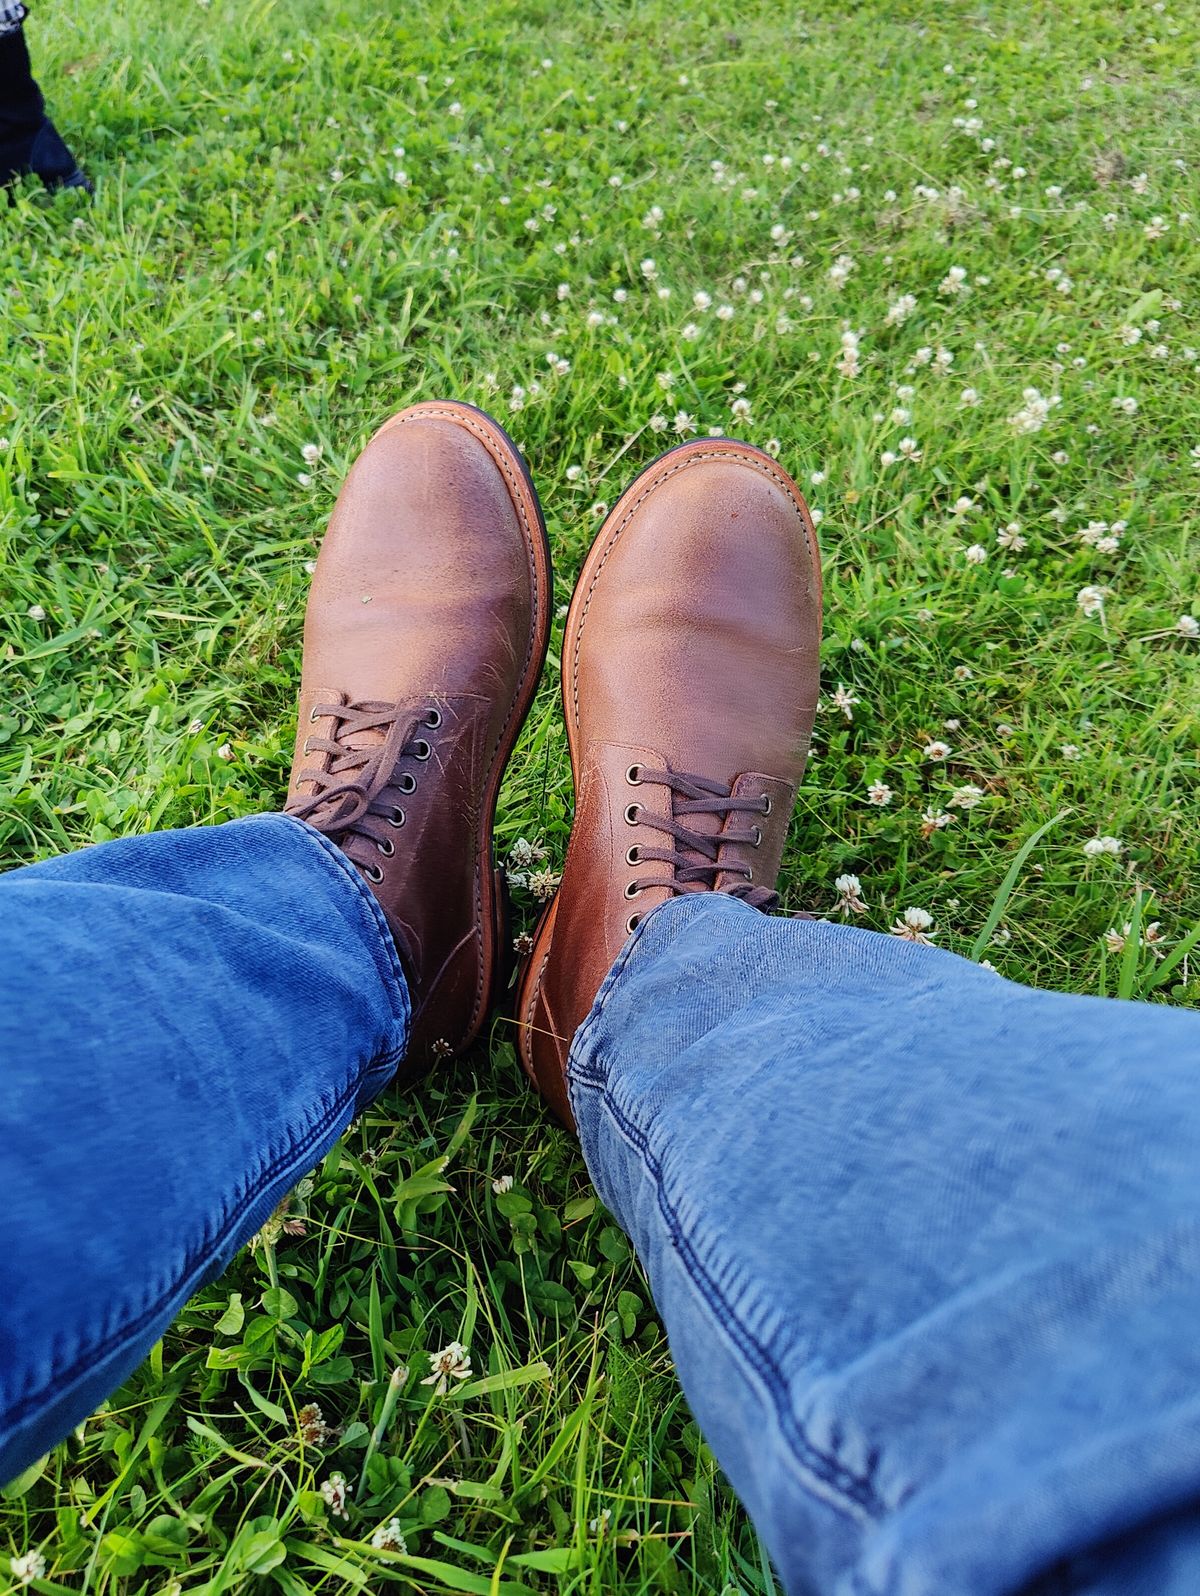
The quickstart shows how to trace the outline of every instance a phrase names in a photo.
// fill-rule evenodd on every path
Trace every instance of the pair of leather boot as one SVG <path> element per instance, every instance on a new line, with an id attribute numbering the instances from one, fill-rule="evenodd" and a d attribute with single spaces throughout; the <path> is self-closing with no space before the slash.
<path id="1" fill-rule="evenodd" d="M 820 571 L 811 517 L 794 483 L 767 454 L 723 438 L 690 442 L 665 454 L 632 483 L 603 524 L 577 582 L 562 641 L 562 691 L 577 808 L 559 891 L 543 915 L 516 990 L 517 1039 L 524 1069 L 564 1122 L 571 1122 L 564 1072 L 570 1043 L 623 944 L 650 911 L 676 894 L 718 890 L 769 910 L 812 725 L 818 682 Z M 472 1043 L 497 996 L 508 943 L 492 837 L 499 783 L 538 684 L 551 627 L 552 583 L 548 542 L 534 486 L 514 444 L 493 420 L 464 403 L 416 405 L 386 422 L 357 461 L 340 496 L 318 561 L 306 617 L 299 725 L 287 809 L 335 840 L 370 883 L 393 932 L 410 987 L 414 1015 L 408 1069 L 411 1076 Z"/>

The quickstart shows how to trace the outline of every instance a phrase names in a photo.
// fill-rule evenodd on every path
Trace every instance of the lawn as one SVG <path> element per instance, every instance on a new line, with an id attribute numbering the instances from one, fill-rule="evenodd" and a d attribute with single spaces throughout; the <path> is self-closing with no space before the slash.
<path id="1" fill-rule="evenodd" d="M 521 444 L 543 495 L 563 607 L 597 521 L 635 471 L 679 437 L 725 430 L 778 451 L 819 514 L 828 594 L 821 714 L 784 869 L 784 903 L 881 929 L 923 910 L 936 941 L 1038 985 L 1197 1002 L 1200 980 L 1182 942 L 1200 919 L 1200 641 L 1196 509 L 1200 487 L 1196 8 L 1179 4 L 977 3 L 702 4 L 260 0 L 42 0 L 27 30 L 56 120 L 99 183 L 94 204 L 27 193 L 0 214 L 0 658 L 0 852 L 6 867 L 99 839 L 277 809 L 285 792 L 307 577 L 339 480 L 377 422 L 409 401 L 452 394 L 492 410 Z M 267 1237 L 189 1305 L 148 1364 L 79 1432 L 0 1499 L 0 1552 L 44 1556 L 40 1591 L 306 1591 L 773 1592 L 773 1575 L 677 1391 L 666 1341 L 628 1243 L 594 1198 L 576 1148 L 524 1089 L 503 1017 L 476 1056 L 368 1112 L 292 1206 L 302 1234 Z M 554 672 L 549 670 L 505 787 L 498 832 L 506 854 L 522 837 L 562 863 L 571 791 Z M 468 1345 L 474 1375 L 444 1399 L 423 1383 L 430 1355 L 454 1339 Z"/>

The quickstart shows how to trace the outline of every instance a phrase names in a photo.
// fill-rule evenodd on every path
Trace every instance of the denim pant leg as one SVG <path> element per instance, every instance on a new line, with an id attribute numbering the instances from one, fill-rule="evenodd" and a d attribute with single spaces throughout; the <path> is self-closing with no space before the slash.
<path id="1" fill-rule="evenodd" d="M 8 1480 L 66 1435 L 137 1365 L 193 1290 L 214 1277 L 391 1076 L 405 1048 L 410 1011 L 403 976 L 380 909 L 353 867 L 328 840 L 300 822 L 277 815 L 114 842 L 0 876 L 0 1197 L 7 1222 L 0 1260 L 0 1484 Z"/>
<path id="2" fill-rule="evenodd" d="M 1031 991 L 944 951 L 838 925 L 766 917 L 727 897 L 694 894 L 653 911 L 626 946 L 572 1049 L 570 1091 L 595 1185 L 633 1239 L 664 1317 L 683 1387 L 717 1456 L 754 1518 L 790 1592 L 820 1596 L 1007 1596 L 1011 1593 L 1181 1596 L 1200 1587 L 1200 1014 L 1175 1009 Z"/>

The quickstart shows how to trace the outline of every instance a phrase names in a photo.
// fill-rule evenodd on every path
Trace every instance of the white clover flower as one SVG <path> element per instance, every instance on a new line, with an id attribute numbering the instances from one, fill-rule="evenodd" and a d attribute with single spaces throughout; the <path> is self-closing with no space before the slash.
<path id="1" fill-rule="evenodd" d="M 933 918 L 929 912 L 919 907 L 908 907 L 890 928 L 891 934 L 905 940 L 924 945 L 931 945 L 933 937 L 937 934 L 933 929 Z"/>
<path id="2" fill-rule="evenodd" d="M 960 395 L 960 404 L 965 407 L 970 408 L 977 406 L 979 402 L 979 396 L 977 392 L 974 388 L 969 387 L 963 389 Z"/>
<path id="3" fill-rule="evenodd" d="M 1014 552 L 1020 552 L 1027 547 L 1027 541 L 1021 532 L 1020 523 L 1014 521 L 1007 524 L 997 535 L 997 542 L 1001 547 Z"/>
<path id="4" fill-rule="evenodd" d="M 859 354 L 859 337 L 854 331 L 847 329 L 841 334 L 841 352 L 837 368 L 841 375 L 848 378 L 858 377 L 860 371 Z"/>
<path id="5" fill-rule="evenodd" d="M 1076 597 L 1077 604 L 1084 616 L 1089 618 L 1103 614 L 1107 589 L 1092 585 L 1086 585 L 1079 590 Z"/>
<path id="6" fill-rule="evenodd" d="M 440 1351 L 430 1355 L 431 1374 L 421 1381 L 422 1385 L 434 1386 L 436 1395 L 441 1396 L 446 1394 L 451 1379 L 462 1380 L 470 1377 L 472 1370 L 470 1357 L 466 1347 L 454 1340 Z"/>
<path id="7" fill-rule="evenodd" d="M 853 708 L 862 701 L 843 685 L 839 683 L 830 700 L 833 707 L 840 711 L 848 722 L 853 721 Z"/>
<path id="8" fill-rule="evenodd" d="M 348 1514 L 346 1507 L 347 1481 L 342 1473 L 334 1472 L 320 1487 L 320 1492 L 328 1507 L 332 1516 L 346 1518 Z"/>
<path id="9" fill-rule="evenodd" d="M 1194 639 L 1200 636 L 1200 620 L 1190 614 L 1183 614 L 1177 620 L 1174 630 L 1181 636 L 1188 639 Z"/>
<path id="10" fill-rule="evenodd" d="M 968 564 L 977 565 L 985 563 L 988 557 L 988 551 L 983 545 L 974 544 L 967 547 L 964 551 L 964 557 Z"/>
<path id="11" fill-rule="evenodd" d="M 969 811 L 978 806 L 985 796 L 983 789 L 973 784 L 966 784 L 955 788 L 948 802 L 948 807 Z"/>
<path id="12" fill-rule="evenodd" d="M 302 457 L 306 463 L 311 465 L 316 463 L 320 459 L 322 451 L 320 445 L 311 442 L 304 445 L 301 451 Z"/>
<path id="13" fill-rule="evenodd" d="M 1059 395 L 1043 396 L 1036 388 L 1028 387 L 1023 392 L 1024 406 L 1009 417 L 1009 422 L 1018 433 L 1031 433 L 1039 431 L 1044 427 L 1052 409 L 1062 403 Z"/>
<path id="14" fill-rule="evenodd" d="M 493 1193 L 497 1195 L 501 1195 L 511 1190 L 514 1184 L 514 1177 L 510 1174 L 505 1174 L 493 1179 L 491 1184 Z"/>
<path id="15" fill-rule="evenodd" d="M 697 425 L 695 417 L 686 411 L 680 410 L 674 416 L 672 426 L 675 433 L 680 436 L 687 436 L 697 431 Z"/>
<path id="16" fill-rule="evenodd" d="M 928 838 L 934 831 L 943 829 L 954 821 L 955 817 L 944 810 L 928 806 L 922 814 L 921 823 L 921 832 L 923 837 Z"/>
<path id="17" fill-rule="evenodd" d="M 11 1556 L 10 1563 L 12 1575 L 19 1584 L 30 1584 L 33 1580 L 43 1578 L 46 1572 L 47 1564 L 44 1555 L 38 1551 L 32 1551 L 24 1554 Z"/>
<path id="18" fill-rule="evenodd" d="M 834 880 L 834 888 L 838 895 L 838 900 L 834 907 L 834 911 L 843 915 L 865 913 L 868 907 L 861 895 L 861 882 L 855 874 L 842 874 Z"/>
<path id="19" fill-rule="evenodd" d="M 939 740 L 931 740 L 924 746 L 924 756 L 928 761 L 943 762 L 948 759 L 952 751 L 949 745 Z"/>
<path id="20" fill-rule="evenodd" d="M 1122 851 L 1124 846 L 1120 840 L 1111 836 L 1096 836 L 1085 841 L 1082 850 L 1086 857 L 1095 857 L 1106 855 L 1118 856 Z"/>
<path id="21" fill-rule="evenodd" d="M 395 1551 L 403 1555 L 407 1553 L 407 1545 L 405 1537 L 401 1531 L 399 1518 L 393 1518 L 385 1524 L 377 1528 L 371 1536 L 371 1545 L 374 1549 Z"/>
<path id="22" fill-rule="evenodd" d="M 885 319 L 887 325 L 901 325 L 916 311 L 918 302 L 912 294 L 907 293 L 900 296 L 889 306 Z"/>
<path id="23" fill-rule="evenodd" d="M 46 610 L 39 604 L 34 604 L 29 606 L 26 612 L 28 617 L 36 622 L 44 621 L 46 617 Z"/>
<path id="24" fill-rule="evenodd" d="M 706 292 L 702 290 L 698 290 L 693 295 L 693 306 L 699 311 L 704 312 L 711 308 L 712 300 L 711 296 Z"/>
<path id="25" fill-rule="evenodd" d="M 891 803 L 893 796 L 893 790 L 882 781 L 876 780 L 869 785 L 867 791 L 867 803 L 876 807 L 884 807 Z"/>

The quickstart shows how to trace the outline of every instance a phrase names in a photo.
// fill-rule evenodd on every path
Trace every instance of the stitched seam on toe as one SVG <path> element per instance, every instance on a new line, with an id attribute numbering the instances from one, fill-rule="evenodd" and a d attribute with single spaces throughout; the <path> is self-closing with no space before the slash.
<path id="1" fill-rule="evenodd" d="M 611 1092 L 604 1091 L 604 1104 L 622 1136 L 637 1150 L 654 1185 L 659 1208 L 672 1245 L 717 1322 L 746 1362 L 755 1370 L 767 1389 L 781 1434 L 790 1448 L 803 1478 L 817 1482 L 818 1488 L 808 1485 L 811 1494 L 846 1513 L 858 1522 L 885 1517 L 887 1509 L 877 1494 L 871 1476 L 857 1474 L 813 1444 L 792 1412 L 787 1384 L 782 1371 L 770 1351 L 733 1310 L 689 1240 L 666 1193 L 663 1169 L 644 1132 L 634 1124 L 614 1101 Z M 579 1084 L 593 1087 L 593 1082 L 580 1077 Z"/>

